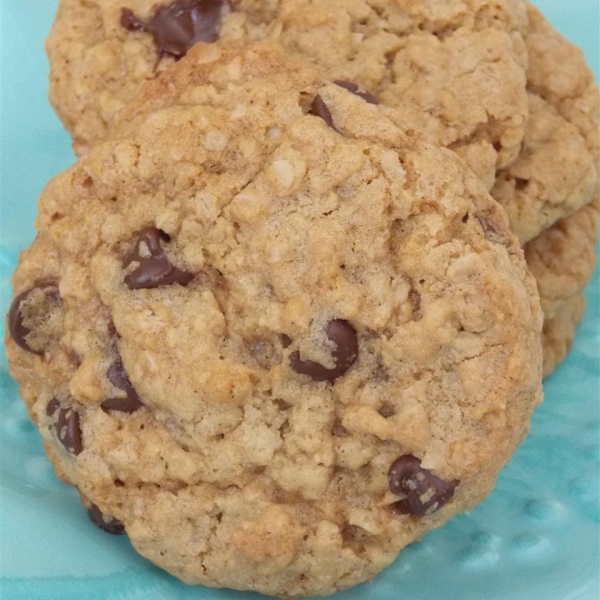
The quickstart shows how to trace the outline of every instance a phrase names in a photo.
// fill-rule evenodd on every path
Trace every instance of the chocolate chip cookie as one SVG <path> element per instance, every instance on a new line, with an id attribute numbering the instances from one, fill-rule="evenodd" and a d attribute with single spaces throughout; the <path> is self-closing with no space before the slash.
<path id="1" fill-rule="evenodd" d="M 498 173 L 492 194 L 508 213 L 512 230 L 524 245 L 536 238 L 562 218 L 568 217 L 589 203 L 598 189 L 597 162 L 586 144 L 586 140 L 576 126 L 562 117 L 554 107 L 536 94 L 529 93 L 530 113 L 521 154 L 514 164 Z"/>
<path id="2" fill-rule="evenodd" d="M 512 163 L 520 150 L 527 113 L 525 74 L 526 59 L 522 35 L 528 24 L 523 0 L 475 0 L 425 3 L 406 0 L 164 0 L 62 0 L 47 46 L 51 65 L 51 100 L 74 139 L 76 151 L 81 154 L 103 138 L 119 110 L 136 94 L 142 84 L 167 69 L 196 42 L 235 41 L 242 43 L 267 37 L 282 44 L 291 55 L 299 56 L 317 66 L 325 78 L 354 81 L 377 95 L 382 102 L 398 108 L 397 120 L 402 127 L 410 126 L 428 131 L 440 144 L 455 149 L 492 186 L 496 170 Z"/>
<path id="3" fill-rule="evenodd" d="M 198 44 L 161 77 L 149 83 L 114 127 L 114 136 L 49 183 L 39 202 L 38 237 L 21 258 L 14 276 L 15 296 L 9 317 L 7 343 L 11 370 L 61 477 L 79 488 L 94 524 L 110 533 L 125 531 L 139 552 L 184 581 L 292 597 L 330 593 L 374 577 L 406 545 L 488 495 L 499 472 L 528 430 L 531 411 L 541 399 L 541 310 L 535 286 L 504 212 L 492 201 L 481 182 L 451 153 L 392 123 L 389 109 L 354 81 L 331 82 L 267 44 L 242 48 Z"/>
<path id="4" fill-rule="evenodd" d="M 585 296 L 581 293 L 564 302 L 552 317 L 545 319 L 543 329 L 542 342 L 544 359 L 543 370 L 544 377 L 551 375 L 562 361 L 566 358 L 571 349 L 580 323 L 585 312 L 586 305 Z"/>
<path id="5" fill-rule="evenodd" d="M 559 220 L 573 214 L 591 201 L 598 188 L 599 132 L 598 128 L 599 108 L 599 94 L 591 71 L 581 50 L 572 44 L 551 26 L 534 6 L 528 5 L 529 27 L 526 39 L 530 65 L 527 72 L 530 115 L 520 157 L 512 166 L 498 173 L 492 194 L 508 212 L 512 228 L 523 243 L 530 241 Z"/>
<path id="6" fill-rule="evenodd" d="M 546 321 L 543 338 L 545 375 L 549 375 L 568 354 L 584 309 L 583 291 L 590 279 L 596 264 L 599 214 L 598 175 L 599 142 L 598 137 L 599 95 L 593 76 L 581 51 L 553 29 L 537 9 L 529 5 L 529 31 L 526 37 L 529 56 L 528 89 L 531 111 L 521 154 L 515 164 L 499 173 L 492 194 L 509 212 L 512 230 L 526 243 L 524 247 L 527 263 L 537 282 Z"/>
<path id="7" fill-rule="evenodd" d="M 536 279 L 545 317 L 552 318 L 566 301 L 582 293 L 591 278 L 597 262 L 596 249 L 598 238 L 598 227 L 600 219 L 600 196 L 596 193 L 595 199 L 572 216 L 561 220 L 525 246 L 525 254 L 529 269 Z"/>

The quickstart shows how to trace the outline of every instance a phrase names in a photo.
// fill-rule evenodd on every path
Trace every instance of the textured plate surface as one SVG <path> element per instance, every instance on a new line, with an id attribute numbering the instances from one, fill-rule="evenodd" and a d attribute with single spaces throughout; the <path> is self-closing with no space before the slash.
<path id="1" fill-rule="evenodd" d="M 600 279 L 598 272 L 587 293 L 589 308 L 570 357 L 546 383 L 546 401 L 534 416 L 532 432 L 503 473 L 492 496 L 474 510 L 405 549 L 395 564 L 373 582 L 337 595 L 335 600 L 440 600 L 597 600 L 600 595 L 599 558 L 600 523 L 599 500 Z M 5 600 L 258 600 L 259 595 L 187 587 L 137 556 L 125 537 L 108 536 L 91 525 L 74 491 L 58 481 L 43 452 L 40 437 L 28 418 L 1 351 L 0 362 L 0 599 Z M 56 6 L 56 0 L 0 0 L 0 164 L 0 314 L 5 315 L 11 294 L 9 278 L 19 252 L 33 239 L 36 199 L 46 180 L 73 161 L 68 139 L 46 101 L 46 65 L 42 45 Z M 585 48 L 589 59 L 598 74 L 598 0 L 538 0 L 538 4 L 558 28 Z"/>

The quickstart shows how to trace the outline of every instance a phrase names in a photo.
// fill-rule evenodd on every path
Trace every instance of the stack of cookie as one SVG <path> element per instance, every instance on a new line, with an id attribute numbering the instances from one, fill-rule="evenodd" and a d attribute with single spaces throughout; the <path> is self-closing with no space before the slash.
<path id="1" fill-rule="evenodd" d="M 95 524 L 110 533 L 126 532 L 139 552 L 184 581 L 290 597 L 331 593 L 369 579 L 391 563 L 404 546 L 488 496 L 500 471 L 528 431 L 531 413 L 542 397 L 542 355 L 547 374 L 565 357 L 583 310 L 583 289 L 592 273 L 598 224 L 598 93 L 581 54 L 547 24 L 541 14 L 521 0 L 183 0 L 157 5 L 155 0 L 62 0 L 49 42 L 52 101 L 72 135 L 79 162 L 49 183 L 39 202 L 38 237 L 22 257 L 13 279 L 16 293 L 8 317 L 7 345 L 11 368 L 59 476 L 79 490 Z"/>

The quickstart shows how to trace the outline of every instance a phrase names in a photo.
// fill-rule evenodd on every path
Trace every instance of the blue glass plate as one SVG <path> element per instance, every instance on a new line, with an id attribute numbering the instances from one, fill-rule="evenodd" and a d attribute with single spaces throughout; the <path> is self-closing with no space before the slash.
<path id="1" fill-rule="evenodd" d="M 534 416 L 532 432 L 500 477 L 495 493 L 477 508 L 404 550 L 395 564 L 371 583 L 337 595 L 335 600 L 439 600 L 599 600 L 600 520 L 599 498 L 600 280 L 598 273 L 587 291 L 589 308 L 570 357 L 546 383 L 546 400 Z M 28 419 L 2 353 L 0 367 L 0 596 L 4 600 L 258 600 L 259 595 L 188 587 L 137 556 L 126 538 L 107 536 L 90 523 L 73 489 L 59 482 L 43 452 L 40 436 Z M 73 161 L 69 139 L 47 103 L 46 63 L 42 45 L 58 1 L 54 0 L 0 1 L 0 101 L 1 105 L 0 252 L 0 314 L 6 314 L 11 294 L 9 276 L 16 263 L 17 253 L 33 240 L 36 199 L 46 181 Z M 586 49 L 590 61 L 598 74 L 598 0 L 537 1 L 557 27 Z"/>

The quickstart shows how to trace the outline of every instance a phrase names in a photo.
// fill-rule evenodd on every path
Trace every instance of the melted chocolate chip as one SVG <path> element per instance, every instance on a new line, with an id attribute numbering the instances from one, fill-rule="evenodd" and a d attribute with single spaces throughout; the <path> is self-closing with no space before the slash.
<path id="1" fill-rule="evenodd" d="M 336 129 L 333 123 L 333 119 L 330 111 L 320 95 L 316 95 L 309 111 L 309 114 L 322 118 L 329 127 Z"/>
<path id="2" fill-rule="evenodd" d="M 75 455 L 79 455 L 83 450 L 82 434 L 80 424 L 80 417 L 77 411 L 71 408 L 61 408 L 58 413 L 58 417 L 55 429 L 59 440 L 68 452 Z"/>
<path id="3" fill-rule="evenodd" d="M 337 130 L 333 122 L 332 114 L 320 95 L 316 95 L 309 111 L 309 114 L 322 118 L 328 126 L 337 131 Z M 370 104 L 378 105 L 379 101 L 375 96 L 355 83 L 350 81 L 342 80 L 336 80 L 333 83 L 347 90 L 364 100 Z"/>
<path id="4" fill-rule="evenodd" d="M 445 505 L 454 495 L 455 488 L 459 485 L 459 481 L 445 482 L 429 471 L 421 467 L 421 461 L 413 455 L 404 455 L 397 459 L 391 466 L 388 473 L 388 480 L 390 489 L 395 495 L 407 497 L 393 505 L 395 510 L 402 514 L 411 514 L 421 517 L 429 515 L 435 512 Z"/>
<path id="5" fill-rule="evenodd" d="M 46 414 L 48 417 L 52 417 L 56 412 L 60 406 L 60 401 L 56 398 L 52 398 L 49 402 L 46 408 Z"/>
<path id="6" fill-rule="evenodd" d="M 309 376 L 314 381 L 325 381 L 333 383 L 338 378 L 345 374 L 358 358 L 358 340 L 356 330 L 347 320 L 331 320 L 325 327 L 325 334 L 335 347 L 332 353 L 335 363 L 335 367 L 329 369 L 318 363 L 308 360 L 304 361 L 300 359 L 300 354 L 297 350 L 289 356 L 289 362 L 292 369 L 298 373 Z"/>
<path id="7" fill-rule="evenodd" d="M 125 533 L 125 529 L 122 522 L 114 518 L 104 515 L 99 508 L 94 504 L 92 504 L 88 509 L 89 516 L 93 524 L 105 532 L 110 534 L 117 535 Z"/>
<path id="8" fill-rule="evenodd" d="M 369 104 L 378 105 L 380 104 L 378 98 L 374 95 L 357 84 L 353 82 L 344 80 L 335 80 L 333 83 L 349 91 L 353 94 L 359 97 L 364 100 Z"/>
<path id="9" fill-rule="evenodd" d="M 23 312 L 23 304 L 29 300 L 35 292 L 40 291 L 44 293 L 47 306 L 48 305 L 60 303 L 60 298 L 56 284 L 52 283 L 37 283 L 33 286 L 25 290 L 15 297 L 11 305 L 8 315 L 8 324 L 10 336 L 19 347 L 33 354 L 44 355 L 44 349 L 36 349 L 31 346 L 27 339 L 31 333 L 31 329 L 25 325 L 25 318 Z"/>
<path id="10" fill-rule="evenodd" d="M 101 407 L 105 410 L 110 410 L 128 413 L 133 413 L 144 405 L 143 404 L 131 382 L 126 372 L 120 357 L 118 357 L 110 366 L 107 371 L 107 378 L 116 388 L 126 393 L 126 397 L 115 397 L 107 399 L 101 403 Z"/>
<path id="11" fill-rule="evenodd" d="M 142 230 L 134 237 L 132 250 L 126 254 L 123 260 L 123 267 L 127 268 L 131 263 L 138 263 L 137 267 L 125 277 L 124 281 L 130 289 L 148 289 L 176 283 L 185 286 L 194 278 L 193 274 L 184 271 L 174 266 L 169 260 L 162 247 L 163 242 L 167 243 L 170 239 L 168 235 L 160 229 L 149 227 Z"/>
<path id="12" fill-rule="evenodd" d="M 124 8 L 121 13 L 121 26 L 130 31 L 141 31 L 151 34 L 159 56 L 171 55 L 177 59 L 182 57 L 198 42 L 214 43 L 219 37 L 222 20 L 228 8 L 228 2 L 224 0 L 177 0 L 168 5 L 160 5 L 155 7 L 153 17 L 147 22 L 140 20 L 131 10 Z"/>

